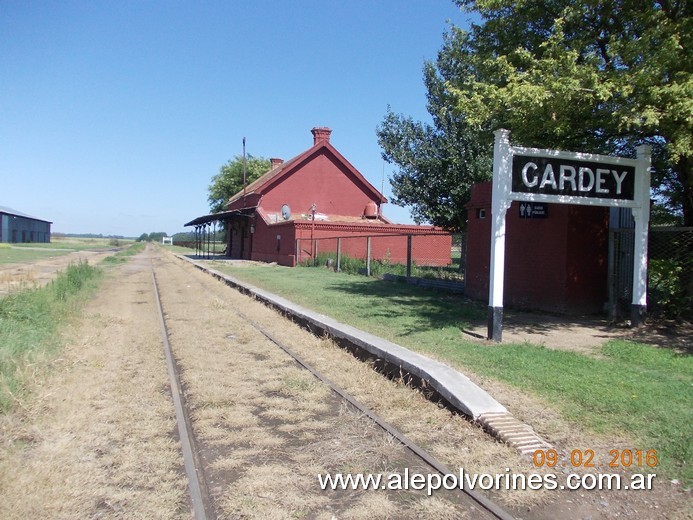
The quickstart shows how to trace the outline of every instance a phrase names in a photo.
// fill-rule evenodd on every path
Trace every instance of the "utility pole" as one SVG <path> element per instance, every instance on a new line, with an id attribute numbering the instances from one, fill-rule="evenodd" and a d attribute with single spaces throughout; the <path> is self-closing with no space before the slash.
<path id="1" fill-rule="evenodd" d="M 245 209 L 246 189 L 246 139 L 244 136 L 242 140 L 243 148 L 243 206 Z"/>

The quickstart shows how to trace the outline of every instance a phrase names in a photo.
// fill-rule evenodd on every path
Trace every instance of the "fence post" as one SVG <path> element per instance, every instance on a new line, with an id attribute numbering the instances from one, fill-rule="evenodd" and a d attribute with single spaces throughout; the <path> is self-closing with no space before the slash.
<path id="1" fill-rule="evenodd" d="M 411 279 L 412 263 L 412 235 L 407 235 L 407 252 L 406 277 Z"/>
<path id="2" fill-rule="evenodd" d="M 367 236 L 367 245 L 366 256 L 367 254 L 366 263 L 366 272 L 367 276 L 371 277 L 371 236 Z"/>
<path id="3" fill-rule="evenodd" d="M 210 257 L 211 236 L 210 228 L 210 224 L 208 222 L 206 226 L 207 240 L 207 253 L 206 258 L 209 259 Z"/>
<path id="4" fill-rule="evenodd" d="M 336 272 L 340 272 L 341 251 L 341 238 L 337 238 L 337 251 L 336 268 Z"/>

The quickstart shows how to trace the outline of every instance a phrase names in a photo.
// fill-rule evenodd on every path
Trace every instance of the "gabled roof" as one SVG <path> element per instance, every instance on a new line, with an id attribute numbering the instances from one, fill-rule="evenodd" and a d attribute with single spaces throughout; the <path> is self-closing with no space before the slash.
<path id="1" fill-rule="evenodd" d="M 321 151 L 325 150 L 332 154 L 337 160 L 344 165 L 357 180 L 358 182 L 362 183 L 366 190 L 372 193 L 375 199 L 384 204 L 388 200 L 341 154 L 336 149 L 329 141 L 323 140 L 318 142 L 302 153 L 276 166 L 248 185 L 245 190 L 246 197 L 252 194 L 261 195 L 265 193 L 284 178 L 290 175 L 303 163 L 312 157 L 318 155 Z M 229 199 L 227 207 L 244 197 L 244 191 L 240 191 Z"/>

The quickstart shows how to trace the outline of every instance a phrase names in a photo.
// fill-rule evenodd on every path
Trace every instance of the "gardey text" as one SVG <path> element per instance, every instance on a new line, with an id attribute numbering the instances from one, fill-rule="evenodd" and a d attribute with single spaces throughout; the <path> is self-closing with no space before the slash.
<path id="1" fill-rule="evenodd" d="M 621 164 L 605 164 L 587 161 L 578 161 L 565 159 L 518 155 L 514 155 L 512 169 L 512 191 L 522 193 L 538 193 L 550 195 L 563 195 L 594 198 L 629 200 L 634 200 L 635 176 L 635 167 Z"/>

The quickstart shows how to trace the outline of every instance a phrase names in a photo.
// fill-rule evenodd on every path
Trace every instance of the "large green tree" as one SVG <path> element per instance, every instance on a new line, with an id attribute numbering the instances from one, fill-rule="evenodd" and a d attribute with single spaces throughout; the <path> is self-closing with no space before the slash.
<path id="1" fill-rule="evenodd" d="M 481 13 L 483 23 L 474 25 L 468 34 L 455 29 L 455 45 L 449 48 L 453 59 L 464 65 L 464 72 L 447 85 L 457 113 L 465 115 L 470 123 L 511 129 L 513 141 L 529 146 L 554 147 L 614 154 L 631 154 L 639 143 L 648 143 L 653 146 L 655 165 L 653 184 L 655 191 L 670 208 L 683 213 L 685 225 L 693 225 L 693 24 L 690 0 L 584 0 L 578 3 L 567 0 L 522 1 L 504 0 L 457 0 L 461 7 Z"/>
<path id="2" fill-rule="evenodd" d="M 243 190 L 243 156 L 236 156 L 220 167 L 219 173 L 214 176 L 208 188 L 208 201 L 210 205 L 210 212 L 213 213 L 224 211 L 227 203 L 232 196 Z M 246 159 L 246 183 L 249 184 L 270 169 L 270 160 L 260 157 L 249 156 Z"/>
<path id="3" fill-rule="evenodd" d="M 457 0 L 461 8 L 480 14 L 481 23 L 473 24 L 468 32 L 451 26 L 435 65 L 436 87 L 443 90 L 444 109 L 453 113 L 447 117 L 460 122 L 487 147 L 491 146 L 491 130 L 502 127 L 511 130 L 511 142 L 522 145 L 632 156 L 638 143 L 652 144 L 654 162 L 653 187 L 658 199 L 672 210 L 681 213 L 686 225 L 693 225 L 693 27 L 690 0 L 582 0 Z M 405 128 L 405 118 L 400 118 L 400 127 Z M 392 118 L 388 113 L 383 126 Z"/>
<path id="4" fill-rule="evenodd" d="M 428 62 L 424 65 L 424 80 L 427 92 L 427 109 L 432 119 L 432 124 L 423 123 L 406 116 L 392 112 L 389 107 L 385 118 L 377 129 L 378 142 L 382 149 L 382 156 L 388 162 L 398 166 L 398 170 L 390 179 L 393 192 L 392 204 L 410 206 L 413 220 L 420 224 L 426 222 L 454 231 L 465 229 L 467 216 L 464 206 L 469 200 L 471 187 L 474 183 L 491 179 L 492 151 L 484 137 L 489 132 L 482 132 L 478 126 L 470 126 L 463 116 L 451 110 L 454 101 L 445 85 L 457 76 L 456 64 L 449 59 L 450 55 L 443 47 L 436 63 Z M 446 45 L 455 43 L 446 38 Z"/>

